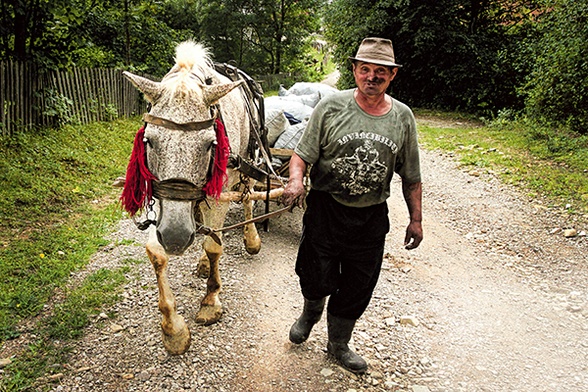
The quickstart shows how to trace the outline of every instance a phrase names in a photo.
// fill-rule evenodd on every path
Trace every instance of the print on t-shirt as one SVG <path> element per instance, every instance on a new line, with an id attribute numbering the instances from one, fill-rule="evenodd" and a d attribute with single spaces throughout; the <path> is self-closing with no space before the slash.
<path id="1" fill-rule="evenodd" d="M 338 158 L 334 160 L 331 166 L 333 170 L 335 177 L 339 179 L 343 188 L 348 190 L 350 195 L 361 195 L 369 192 L 375 189 L 381 188 L 383 182 L 386 176 L 386 167 L 385 163 L 379 160 L 380 154 L 374 145 L 372 140 L 364 139 L 362 144 L 354 150 L 352 155 Z"/>

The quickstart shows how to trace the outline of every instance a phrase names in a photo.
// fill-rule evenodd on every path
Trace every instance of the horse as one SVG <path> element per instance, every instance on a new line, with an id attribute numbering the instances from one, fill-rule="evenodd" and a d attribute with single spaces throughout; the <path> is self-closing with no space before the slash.
<path id="1" fill-rule="evenodd" d="M 225 168 L 228 153 L 249 157 L 255 124 L 259 124 L 262 113 L 251 110 L 250 95 L 246 94 L 246 83 L 242 80 L 233 80 L 217 71 L 208 48 L 192 41 L 186 41 L 176 47 L 175 64 L 160 82 L 125 71 L 124 75 L 144 96 L 150 105 L 150 111 L 144 115 L 145 126 L 137 134 L 121 199 L 132 216 L 138 210 L 147 212 L 147 224 L 152 223 L 145 249 L 155 271 L 159 294 L 159 309 L 162 315 L 161 328 L 164 347 L 171 354 L 184 354 L 190 346 L 191 336 L 185 319 L 177 313 L 175 298 L 169 286 L 167 268 L 170 256 L 183 254 L 193 242 L 198 233 L 209 234 L 202 243 L 203 253 L 199 260 L 196 274 L 207 277 L 206 292 L 196 316 L 197 324 L 209 325 L 218 321 L 223 313 L 220 299 L 221 281 L 219 273 L 219 260 L 223 252 L 221 241 L 222 233 L 211 233 L 209 228 L 222 227 L 230 203 L 219 199 L 221 191 L 250 192 L 255 182 L 232 167 Z M 244 244 L 248 253 L 255 254 L 260 251 L 261 241 L 254 223 L 244 224 Z M 242 203 L 246 221 L 253 217 L 253 201 L 244 197 Z M 135 167 L 131 169 L 134 155 Z M 129 178 L 138 173 L 138 178 Z"/>

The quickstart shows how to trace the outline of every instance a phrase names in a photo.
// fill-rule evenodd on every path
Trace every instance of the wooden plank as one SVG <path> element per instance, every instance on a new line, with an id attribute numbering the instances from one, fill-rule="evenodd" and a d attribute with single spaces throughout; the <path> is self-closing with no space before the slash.
<path id="1" fill-rule="evenodd" d="M 85 97 L 86 106 L 86 110 L 88 114 L 88 118 L 87 123 L 91 122 L 100 121 L 101 115 L 101 108 L 97 99 L 95 92 L 95 81 L 90 72 L 90 68 L 81 68 L 80 71 L 80 76 L 81 78 L 80 83 L 82 87 L 82 91 Z"/>
<path id="2" fill-rule="evenodd" d="M 294 152 L 295 151 L 291 149 L 271 148 L 270 147 L 270 152 L 272 156 L 289 158 L 290 157 L 291 157 Z"/>
<path id="3" fill-rule="evenodd" d="M 64 72 L 66 83 L 66 87 L 68 92 L 68 96 L 72 99 L 75 111 L 78 117 L 78 119 L 83 125 L 84 121 L 84 117 L 81 98 L 79 92 L 79 91 L 76 87 L 75 68 L 69 72 Z"/>
<path id="4" fill-rule="evenodd" d="M 16 77 L 15 79 L 16 83 L 15 94 L 13 98 L 14 106 L 13 104 L 14 111 L 14 115 L 15 127 L 22 124 L 23 113 L 22 112 L 22 106 L 20 100 L 20 96 L 21 98 L 23 93 L 22 88 L 24 78 L 23 69 L 23 62 L 16 62 Z"/>
<path id="5" fill-rule="evenodd" d="M 11 69 L 11 78 L 8 80 L 13 80 L 13 83 L 9 84 L 10 88 L 9 101 L 9 118 L 8 120 L 11 127 L 12 128 L 11 133 L 13 133 L 15 129 L 15 119 L 16 121 L 15 114 L 16 116 L 15 109 L 15 101 L 16 91 L 18 87 L 18 83 L 19 77 L 17 68 L 17 64 L 13 61 Z"/>
<path id="6" fill-rule="evenodd" d="M 6 63 L 2 60 L 0 63 L 0 122 L 1 130 L 3 135 L 8 135 L 8 131 L 5 122 L 5 98 L 7 83 L 5 76 Z"/>
<path id="7" fill-rule="evenodd" d="M 91 105 L 89 97 L 87 93 L 87 83 L 82 82 L 81 70 L 78 68 L 74 68 L 74 76 L 75 86 L 80 102 L 80 107 L 83 114 L 83 119 L 82 123 L 85 124 L 89 123 L 91 120 L 91 116 L 90 109 Z"/>
<path id="8" fill-rule="evenodd" d="M 113 103 L 109 99 L 107 89 L 107 80 L 108 74 L 107 76 L 106 70 L 101 68 L 97 70 L 98 85 L 99 93 L 99 100 L 101 104 L 106 108 Z M 106 120 L 113 120 L 108 113 Z"/>

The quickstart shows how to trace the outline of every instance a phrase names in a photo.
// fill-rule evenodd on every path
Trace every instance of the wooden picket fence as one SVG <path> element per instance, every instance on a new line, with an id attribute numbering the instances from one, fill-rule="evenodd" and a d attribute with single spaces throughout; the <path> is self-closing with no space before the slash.
<path id="1" fill-rule="evenodd" d="M 122 117 L 127 117 L 141 114 L 147 110 L 147 104 L 140 93 L 122 74 L 121 70 L 105 69 L 74 68 L 70 70 L 44 70 L 30 63 L 11 61 L 0 61 L 0 135 L 10 136 L 19 131 L 33 130 L 40 127 L 54 127 L 64 123 L 74 123 L 85 124 L 98 121 L 107 121 Z M 277 90 L 280 84 L 290 84 L 297 79 L 292 74 L 279 74 L 275 75 L 259 75 L 254 78 L 260 82 L 264 90 Z M 151 75 L 143 75 L 153 80 L 158 80 Z"/>
<path id="2" fill-rule="evenodd" d="M 66 122 L 85 124 L 91 122 L 112 120 L 116 118 L 133 116 L 145 112 L 147 105 L 141 95 L 131 83 L 122 75 L 122 71 L 113 69 L 96 69 L 76 68 L 65 71 L 47 71 L 28 63 L 3 60 L 0 64 L 0 134 L 9 136 L 18 131 L 33 129 L 40 127 L 54 127 Z"/>

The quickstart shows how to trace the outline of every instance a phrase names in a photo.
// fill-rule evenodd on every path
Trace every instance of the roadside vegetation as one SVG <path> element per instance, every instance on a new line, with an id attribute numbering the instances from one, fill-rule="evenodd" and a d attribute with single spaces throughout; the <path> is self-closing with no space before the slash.
<path id="1" fill-rule="evenodd" d="M 133 136 L 140 123 L 129 119 L 106 123 L 99 123 L 82 126 L 67 125 L 61 128 L 14 135 L 9 138 L 0 138 L 0 275 L 0 344 L 25 334 L 26 347 L 4 369 L 0 382 L 0 390 L 26 390 L 40 377 L 59 370 L 53 364 L 63 363 L 66 350 L 63 342 L 80 336 L 90 316 L 99 312 L 102 306 L 116 301 L 116 295 L 125 278 L 128 268 L 112 271 L 101 270 L 90 275 L 77 285 L 71 287 L 67 284 L 71 274 L 87 265 L 91 256 L 108 243 L 105 237 L 123 216 L 117 201 L 120 191 L 111 186 L 114 179 L 124 173 L 132 145 Z"/>
<path id="2" fill-rule="evenodd" d="M 13 353 L 0 381 L 0 391 L 29 390 L 33 385 L 40 390 L 53 380 L 57 380 L 67 360 L 68 342 L 82 336 L 90 318 L 114 302 L 134 264 L 145 261 L 127 260 L 125 266 L 116 270 L 99 270 L 74 285 L 69 280 L 70 275 L 86 266 L 93 254 L 109 243 L 105 238 L 123 216 L 118 203 L 119 190 L 111 187 L 112 180 L 124 173 L 134 134 L 138 126 L 137 120 L 121 120 L 110 123 L 101 123 L 84 126 L 69 126 L 0 140 L 0 230 L 0 344 L 13 339 L 27 337 L 18 353 Z M 496 120 L 487 125 L 458 114 L 416 110 L 418 118 L 431 119 L 419 125 L 420 141 L 424 148 L 441 150 L 459 159 L 465 170 L 482 175 L 490 173 L 534 196 L 541 197 L 549 203 L 546 207 L 561 208 L 571 214 L 588 217 L 588 175 L 585 163 L 588 159 L 588 137 L 577 134 L 566 134 L 538 126 L 524 120 Z"/>
<path id="3" fill-rule="evenodd" d="M 447 123 L 452 125 L 443 127 L 423 125 L 419 127 L 420 142 L 426 149 L 437 149 L 448 152 L 456 157 L 464 168 L 474 175 L 490 174 L 498 177 L 507 184 L 515 185 L 532 197 L 546 197 L 550 207 L 562 208 L 573 214 L 578 214 L 588 219 L 588 135 L 554 129 L 533 122 L 526 118 L 506 120 L 500 117 L 486 125 L 467 116 L 452 114 L 442 114 L 422 110 L 416 112 L 419 116 L 437 118 L 444 117 Z"/>

